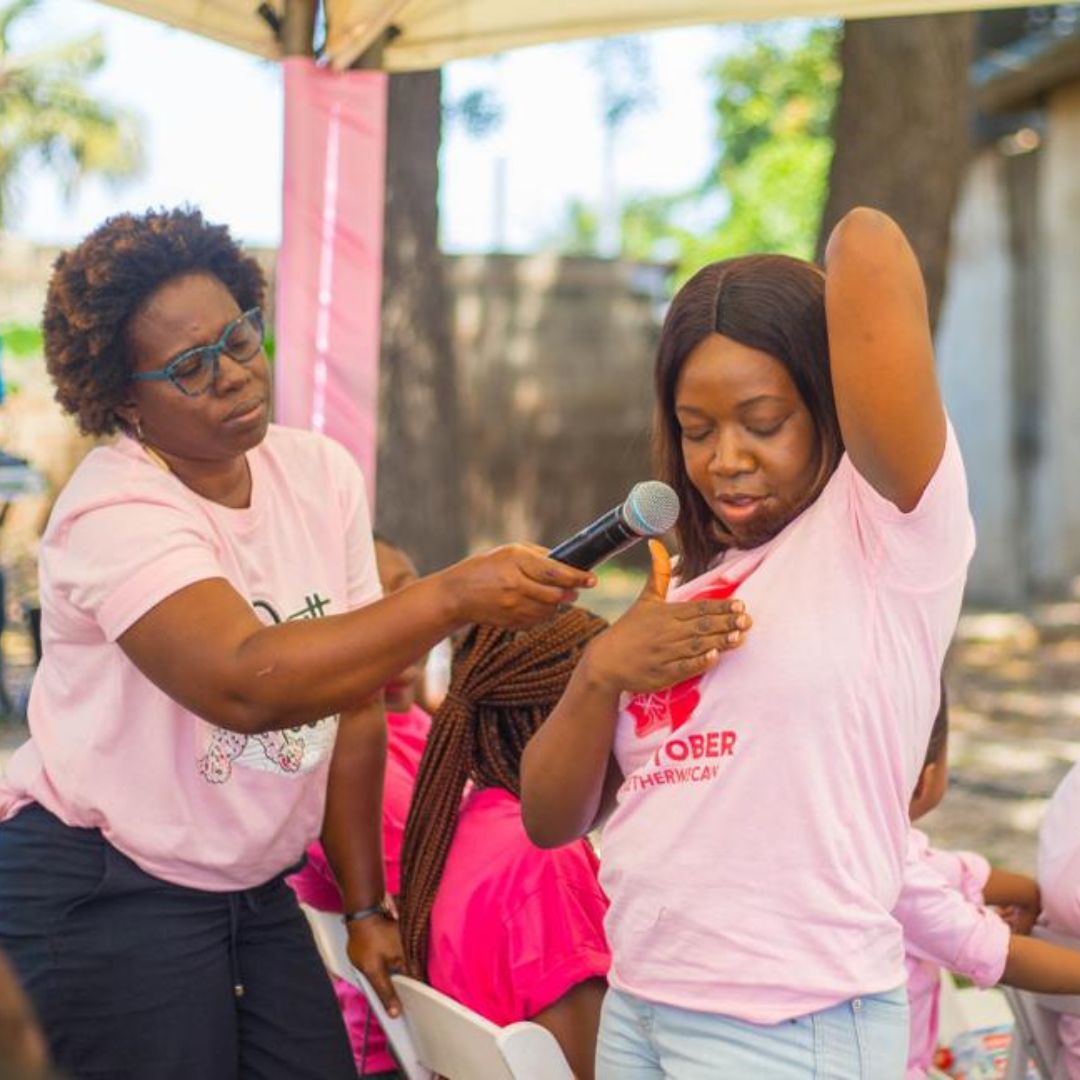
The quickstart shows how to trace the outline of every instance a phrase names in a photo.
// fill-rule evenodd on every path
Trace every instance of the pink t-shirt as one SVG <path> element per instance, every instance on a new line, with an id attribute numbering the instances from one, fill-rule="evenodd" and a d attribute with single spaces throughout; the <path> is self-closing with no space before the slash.
<path id="1" fill-rule="evenodd" d="M 386 889 L 395 896 L 400 890 L 401 852 L 410 801 L 430 727 L 430 717 L 415 705 L 408 713 L 387 713 L 388 743 L 383 799 L 382 834 Z M 389 1051 L 385 1035 L 368 1008 L 364 995 L 351 984 L 335 977 L 333 983 L 349 1034 L 358 1071 L 363 1075 L 395 1070 L 397 1066 Z M 306 866 L 287 879 L 302 902 L 316 909 L 333 912 L 342 912 L 341 895 L 320 843 L 316 841 L 308 848 Z"/>
<path id="2" fill-rule="evenodd" d="M 1042 919 L 1051 930 L 1080 939 L 1080 784 L 1080 765 L 1075 765 L 1060 783 L 1051 800 L 1039 834 L 1037 873 L 1043 908 Z M 1080 1017 L 1062 1014 L 1057 1021 L 1063 1052 L 1062 1058 L 1069 1080 L 1080 1080 Z"/>
<path id="3" fill-rule="evenodd" d="M 40 549 L 40 578 L 44 656 L 34 681 L 28 709 L 31 738 L 13 756 L 0 786 L 0 820 L 35 800 L 71 826 L 100 828 L 107 839 L 150 874 L 179 885 L 213 891 L 244 889 L 264 882 L 296 863 L 321 827 L 330 754 L 336 733 L 336 717 L 265 735 L 243 736 L 216 726 L 186 710 L 143 676 L 118 645 L 116 639 L 162 599 L 199 580 L 224 577 L 268 624 L 342 613 L 380 596 L 363 477 L 343 447 L 315 433 L 272 426 L 263 442 L 247 454 L 252 478 L 251 506 L 235 510 L 201 498 L 151 461 L 137 443 L 125 437 L 86 456 L 57 500 Z"/>
<path id="4" fill-rule="evenodd" d="M 990 865 L 981 855 L 960 851 L 943 851 L 932 848 L 926 835 L 914 827 L 910 828 L 903 883 L 894 913 L 904 932 L 910 1013 L 910 1031 L 907 1080 L 921 1080 L 932 1065 L 937 1042 L 941 967 L 967 977 L 982 989 L 1000 982 L 1008 956 L 1010 929 L 1000 916 L 984 906 L 983 891 L 990 874 Z"/>
<path id="5" fill-rule="evenodd" d="M 615 754 L 625 779 L 603 834 L 601 882 L 612 903 L 606 927 L 613 954 L 611 984 L 641 998 L 766 1024 L 800 1016 L 860 995 L 895 989 L 905 981 L 903 940 L 891 912 L 900 889 L 908 825 L 908 807 L 938 703 L 940 667 L 955 626 L 974 538 L 962 460 L 951 426 L 941 462 L 915 510 L 904 514 L 873 490 L 844 456 L 819 498 L 772 540 L 753 550 L 728 552 L 715 569 L 671 591 L 671 599 L 688 599 L 733 581 L 755 623 L 744 644 L 699 681 L 624 702 L 615 737 Z"/>
<path id="6" fill-rule="evenodd" d="M 503 789 L 477 789 L 467 794 L 432 912 L 429 945 L 430 984 L 497 1024 L 505 1025 L 535 1016 L 580 982 L 607 974 L 611 958 L 602 927 L 607 904 L 597 880 L 597 858 L 586 840 L 580 840 L 553 850 L 541 850 L 530 842 L 522 824 L 519 800 Z"/>

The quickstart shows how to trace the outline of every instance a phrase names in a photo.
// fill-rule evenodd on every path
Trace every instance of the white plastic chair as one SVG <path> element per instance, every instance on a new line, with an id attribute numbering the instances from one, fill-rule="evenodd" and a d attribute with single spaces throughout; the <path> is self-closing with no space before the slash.
<path id="1" fill-rule="evenodd" d="M 1060 1060 L 1061 1048 L 1058 1032 L 1058 1019 L 1061 1014 L 1080 1015 L 1080 995 L 1056 995 L 1006 988 L 1005 993 L 1016 1020 L 1016 1037 L 1012 1045 L 1005 1080 L 1025 1080 L 1027 1060 L 1032 1059 L 1045 1080 L 1058 1080 L 1065 1076 L 1064 1065 Z M 1050 931 L 1041 926 L 1036 926 L 1031 935 L 1080 951 L 1080 940 Z"/>
<path id="2" fill-rule="evenodd" d="M 391 1018 L 365 976 L 354 967 L 348 957 L 347 948 L 348 937 L 340 916 L 314 909 L 304 904 L 300 904 L 310 924 L 324 964 L 330 972 L 353 985 L 363 993 L 371 1010 L 385 1034 L 392 1053 L 407 1080 L 433 1080 L 433 1072 L 421 1062 L 413 1042 L 408 1025 L 403 1017 Z"/>
<path id="3" fill-rule="evenodd" d="M 500 1027 L 426 984 L 405 976 L 395 975 L 393 981 L 404 1008 L 405 1014 L 420 1060 L 432 1071 L 450 1080 L 575 1080 L 556 1038 L 548 1030 L 533 1022 L 520 1022 Z"/>

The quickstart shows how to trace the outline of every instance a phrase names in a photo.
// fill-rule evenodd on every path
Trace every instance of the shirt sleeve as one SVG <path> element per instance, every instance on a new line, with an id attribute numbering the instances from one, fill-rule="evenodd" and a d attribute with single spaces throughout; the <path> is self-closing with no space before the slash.
<path id="1" fill-rule="evenodd" d="M 1010 936 L 1009 926 L 994 912 L 969 900 L 924 858 L 913 855 L 910 843 L 905 863 L 902 886 L 893 914 L 902 927 L 909 956 L 929 960 L 970 979 L 981 988 L 989 987 L 1000 981 L 1007 960 Z"/>
<path id="2" fill-rule="evenodd" d="M 93 507 L 77 515 L 49 541 L 43 555 L 48 564 L 48 574 L 58 596 L 76 612 L 98 624 L 108 641 L 116 641 L 134 622 L 168 596 L 197 581 L 225 576 L 211 532 L 195 514 L 177 505 L 145 496 Z"/>
<path id="3" fill-rule="evenodd" d="M 929 847 L 925 856 L 930 865 L 940 873 L 953 888 L 957 889 L 967 901 L 981 906 L 985 904 L 983 893 L 991 871 L 989 861 L 980 854 L 966 851 L 946 851 Z"/>
<path id="4" fill-rule="evenodd" d="M 595 977 L 606 978 L 612 960 L 602 925 L 607 903 L 582 840 L 542 854 L 547 863 L 530 892 L 507 918 L 508 969 L 511 977 L 507 995 L 513 999 L 513 1016 L 524 1020 L 536 1016 L 579 983 Z"/>
<path id="5" fill-rule="evenodd" d="M 952 425 L 948 422 L 945 445 L 941 460 L 916 506 L 906 514 L 884 497 L 845 459 L 845 463 L 850 470 L 852 507 L 863 547 L 883 586 L 914 592 L 936 589 L 965 573 L 975 547 L 975 529 L 969 506 L 967 481 L 960 449 Z"/>
<path id="6" fill-rule="evenodd" d="M 345 516 L 348 605 L 350 609 L 361 607 L 382 597 L 375 558 L 372 523 L 365 480 L 360 467 L 344 447 L 328 438 L 332 464 L 339 488 L 344 494 L 343 512 Z"/>

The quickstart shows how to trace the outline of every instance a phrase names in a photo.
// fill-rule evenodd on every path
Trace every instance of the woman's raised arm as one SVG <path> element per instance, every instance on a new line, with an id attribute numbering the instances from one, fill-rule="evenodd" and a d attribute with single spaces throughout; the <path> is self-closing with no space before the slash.
<path id="1" fill-rule="evenodd" d="M 857 470 L 880 494 L 906 513 L 915 507 L 942 458 L 947 424 L 936 377 L 924 282 L 915 255 L 900 228 L 887 214 L 859 207 L 846 215 L 833 230 L 826 249 L 826 309 L 833 385 L 839 421 L 848 454 Z"/>

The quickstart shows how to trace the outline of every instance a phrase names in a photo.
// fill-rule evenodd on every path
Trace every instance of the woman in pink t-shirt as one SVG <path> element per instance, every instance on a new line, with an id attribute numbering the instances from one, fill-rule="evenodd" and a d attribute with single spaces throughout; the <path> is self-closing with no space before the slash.
<path id="1" fill-rule="evenodd" d="M 877 211 L 858 208 L 837 224 L 826 247 L 825 268 L 775 254 L 732 259 L 703 268 L 677 293 L 664 323 L 655 370 L 659 472 L 680 494 L 681 584 L 668 595 L 658 573 L 629 612 L 591 644 L 551 718 L 532 740 L 523 758 L 523 809 L 529 834 L 541 845 L 563 844 L 604 819 L 601 882 L 612 903 L 606 925 L 613 958 L 598 1055 L 600 1077 L 766 1076 L 778 1080 L 830 1075 L 878 1080 L 903 1075 L 907 1037 L 903 937 L 892 911 L 901 886 L 908 827 L 907 810 L 937 705 L 939 672 L 957 618 L 974 538 L 962 462 L 937 386 L 924 287 L 914 254 L 896 223 Z M 675 601 L 682 609 L 723 596 L 741 616 L 727 651 L 666 666 L 655 655 L 655 612 Z"/>
<path id="2" fill-rule="evenodd" d="M 570 608 L 536 630 L 515 634 L 482 627 L 472 631 L 456 651 L 448 695 L 435 714 L 409 814 L 402 857 L 402 935 L 409 968 L 437 988 L 499 1025 L 531 1019 L 553 1032 L 577 1077 L 592 1078 L 596 1036 L 610 958 L 602 924 L 608 905 L 597 880 L 598 862 L 588 842 L 580 838 L 554 850 L 541 850 L 527 838 L 521 820 L 518 777 L 522 748 L 558 699 L 585 646 L 607 624 L 582 609 Z"/>
<path id="3" fill-rule="evenodd" d="M 43 653 L 27 707 L 31 739 L 15 752 L 0 783 L 0 940 L 32 1000 L 58 1066 L 73 1073 L 155 1080 L 234 1080 L 238 1075 L 322 1080 L 356 1075 L 340 1016 L 305 921 L 284 878 L 319 832 L 345 899 L 351 957 L 396 1012 L 389 970 L 401 956 L 397 925 L 386 909 L 379 837 L 385 729 L 379 692 L 388 680 L 460 625 L 483 621 L 517 628 L 545 619 L 593 576 L 547 559 L 538 548 L 518 544 L 469 559 L 380 600 L 363 476 L 345 449 L 323 435 L 271 425 L 271 372 L 263 341 L 264 275 L 256 262 L 193 208 L 117 215 L 56 261 L 43 313 L 46 362 L 60 402 L 88 435 L 118 437 L 88 454 L 56 501 L 40 550 Z"/>

